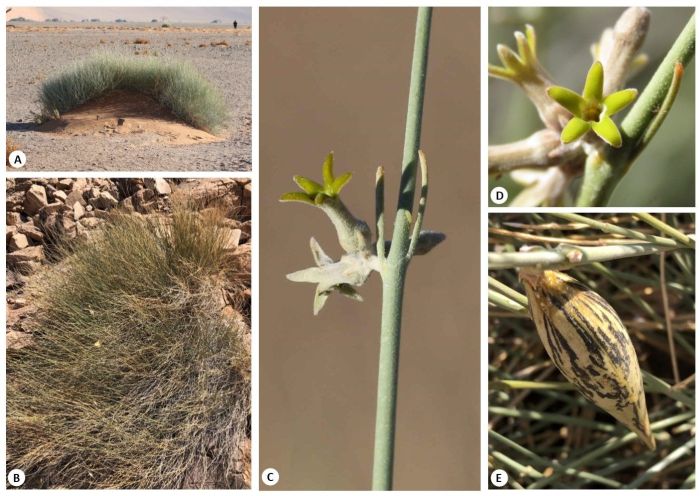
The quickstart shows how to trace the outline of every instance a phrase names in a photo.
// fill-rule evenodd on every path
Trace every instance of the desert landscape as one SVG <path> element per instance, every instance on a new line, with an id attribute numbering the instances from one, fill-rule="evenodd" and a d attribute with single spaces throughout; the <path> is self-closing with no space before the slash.
<path id="1" fill-rule="evenodd" d="M 6 247 L 7 251 L 7 463 L 27 473 L 23 488 L 143 488 L 238 489 L 250 487 L 250 453 L 251 183 L 245 179 L 60 179 L 9 179 L 7 183 Z"/>
<path id="2" fill-rule="evenodd" d="M 236 18 L 236 9 L 211 8 L 173 9 L 106 8 L 102 9 L 40 9 L 18 8 L 7 12 L 7 153 L 21 149 L 27 156 L 26 171 L 69 170 L 135 170 L 246 171 L 251 169 L 251 22 Z M 102 66 L 89 73 L 84 70 L 97 59 L 104 65 L 107 57 L 115 74 L 114 81 L 99 82 L 105 89 L 86 102 L 84 93 L 72 99 L 72 106 L 58 110 L 47 102 L 47 86 L 63 83 L 60 100 L 65 101 L 66 83 L 75 80 L 76 71 L 83 78 L 105 73 Z M 191 95 L 209 98 L 206 112 L 215 112 L 220 123 L 215 129 L 198 125 L 186 119 L 197 110 L 180 108 Z M 125 65 L 131 72 L 138 71 L 145 83 L 132 84 L 131 80 L 122 77 Z M 178 83 L 185 78 L 191 86 L 171 88 L 166 86 L 171 81 Z M 157 15 L 159 10 L 170 11 L 173 16 Z M 192 18 L 198 22 L 184 22 L 182 18 Z M 195 99 L 191 106 L 200 107 Z"/>

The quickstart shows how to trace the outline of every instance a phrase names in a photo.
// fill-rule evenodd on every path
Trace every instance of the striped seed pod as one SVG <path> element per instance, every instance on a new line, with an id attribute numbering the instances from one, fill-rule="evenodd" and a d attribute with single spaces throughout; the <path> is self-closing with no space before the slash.
<path id="1" fill-rule="evenodd" d="M 529 303 L 529 310 L 541 340 L 549 356 L 567 380 L 576 386 L 583 396 L 601 408 L 638 435 L 650 450 L 655 450 L 655 440 L 651 433 L 643 386 L 643 381 L 635 350 L 625 327 L 615 310 L 599 295 L 573 278 L 557 271 L 524 269 L 520 273 L 520 278 L 525 287 Z"/>

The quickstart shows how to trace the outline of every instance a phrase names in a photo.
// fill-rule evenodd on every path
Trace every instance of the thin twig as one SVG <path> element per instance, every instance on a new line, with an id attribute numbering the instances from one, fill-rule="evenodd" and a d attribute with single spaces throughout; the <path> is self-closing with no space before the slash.
<path id="1" fill-rule="evenodd" d="M 667 333 L 670 356 L 674 379 L 674 383 L 678 383 L 680 378 L 673 334 L 673 329 L 672 325 L 669 305 L 668 294 L 666 286 L 666 253 L 660 253 L 660 287 L 661 291 L 665 323 Z"/>

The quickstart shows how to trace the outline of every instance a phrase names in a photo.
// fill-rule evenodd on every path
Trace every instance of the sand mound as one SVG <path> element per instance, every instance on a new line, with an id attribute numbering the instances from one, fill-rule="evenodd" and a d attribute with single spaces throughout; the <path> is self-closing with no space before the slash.
<path id="1" fill-rule="evenodd" d="M 146 133 L 156 136 L 156 141 L 179 145 L 223 141 L 223 139 L 188 125 L 177 119 L 169 110 L 147 95 L 121 90 L 116 90 L 85 103 L 62 115 L 59 119 L 46 122 L 41 127 L 42 131 L 56 133 L 67 136 L 121 135 Z"/>

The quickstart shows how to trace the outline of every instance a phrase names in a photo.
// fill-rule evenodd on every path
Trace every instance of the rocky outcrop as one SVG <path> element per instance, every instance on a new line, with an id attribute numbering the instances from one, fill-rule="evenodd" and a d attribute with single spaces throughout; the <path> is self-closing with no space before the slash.
<path id="1" fill-rule="evenodd" d="M 7 262 L 6 287 L 8 291 L 8 308 L 7 343 L 13 347 L 25 347 L 30 341 L 23 336 L 24 330 L 16 326 L 18 313 L 26 314 L 26 307 L 9 304 L 9 300 L 22 302 L 21 291 L 28 278 L 45 263 L 50 263 L 57 244 L 80 237 L 87 237 L 115 211 L 137 215 L 152 215 L 167 216 L 172 210 L 174 198 L 180 194 L 204 213 L 208 209 L 216 209 L 225 213 L 224 225 L 227 247 L 234 256 L 237 269 L 243 274 L 250 273 L 251 204 L 252 188 L 249 179 L 161 179 L 126 178 L 104 179 L 97 178 L 59 179 L 16 178 L 6 180 L 6 236 Z M 250 308 L 250 290 L 247 291 L 245 310 Z M 250 323 L 249 309 L 245 315 L 236 315 Z"/>

